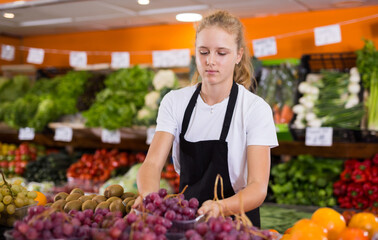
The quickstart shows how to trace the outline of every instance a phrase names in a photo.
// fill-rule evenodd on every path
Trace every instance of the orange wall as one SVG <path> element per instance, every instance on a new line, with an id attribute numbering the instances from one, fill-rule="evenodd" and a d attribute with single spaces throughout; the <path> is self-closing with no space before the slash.
<path id="1" fill-rule="evenodd" d="M 305 53 L 334 52 L 353 51 L 359 49 L 363 46 L 362 38 L 372 39 L 378 48 L 378 17 L 341 26 L 342 38 L 342 43 L 333 44 L 319 47 L 314 46 L 314 37 L 311 31 L 314 27 L 323 26 L 374 15 L 378 13 L 378 6 L 320 11 L 300 13 L 285 14 L 255 18 L 242 19 L 246 29 L 246 36 L 250 49 L 252 49 L 252 39 L 256 39 L 307 30 L 311 32 L 277 39 L 278 55 L 262 58 L 266 59 L 298 58 Z M 193 49 L 195 34 L 193 24 L 176 24 L 174 25 L 163 25 L 129 28 L 105 31 L 86 32 L 67 34 L 24 37 L 22 46 L 50 49 L 86 51 L 129 51 L 131 64 L 152 63 L 151 51 L 182 48 L 188 48 Z M 60 54 L 46 53 L 43 66 L 68 66 L 69 58 L 67 54 Z M 103 55 L 88 55 L 88 64 L 103 63 L 110 63 L 110 53 Z M 23 61 L 25 64 L 27 52 L 23 52 Z"/>

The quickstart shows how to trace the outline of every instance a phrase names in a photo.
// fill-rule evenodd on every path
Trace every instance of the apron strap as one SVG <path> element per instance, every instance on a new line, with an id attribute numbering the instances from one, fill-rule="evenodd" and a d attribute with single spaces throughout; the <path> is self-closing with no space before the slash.
<path id="1" fill-rule="evenodd" d="M 233 114 L 238 93 L 238 87 L 234 80 L 233 83 L 227 108 L 224 121 L 222 130 L 220 138 L 220 140 L 225 141 L 227 137 L 229 130 Z"/>
<path id="2" fill-rule="evenodd" d="M 196 90 L 192 96 L 186 109 L 185 112 L 182 124 L 182 126 L 181 135 L 182 133 L 184 137 L 185 136 L 189 123 L 194 107 L 196 104 L 197 99 L 201 89 L 201 83 L 199 83 Z"/>

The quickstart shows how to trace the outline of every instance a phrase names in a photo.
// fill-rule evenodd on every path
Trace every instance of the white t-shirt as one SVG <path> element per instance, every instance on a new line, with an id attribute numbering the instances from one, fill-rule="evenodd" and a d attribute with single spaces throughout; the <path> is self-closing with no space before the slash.
<path id="1" fill-rule="evenodd" d="M 247 90 L 244 86 L 238 84 L 238 94 L 230 127 L 226 140 L 228 144 L 228 165 L 231 183 L 235 192 L 237 192 L 245 187 L 247 183 L 247 158 L 246 151 L 248 145 L 261 145 L 273 147 L 278 146 L 277 137 L 271 107 L 260 97 Z M 156 131 L 162 131 L 170 133 L 174 136 L 172 155 L 174 165 L 176 172 L 180 173 L 180 148 L 179 144 L 183 118 L 185 111 L 192 96 L 197 87 L 197 85 L 171 91 L 165 95 L 160 105 L 157 120 Z M 206 140 L 216 140 L 220 138 L 222 128 L 229 97 L 228 97 L 221 102 L 211 106 L 205 103 L 199 95 L 196 104 L 193 110 L 186 134 L 185 139 L 190 142 L 194 142 Z"/>

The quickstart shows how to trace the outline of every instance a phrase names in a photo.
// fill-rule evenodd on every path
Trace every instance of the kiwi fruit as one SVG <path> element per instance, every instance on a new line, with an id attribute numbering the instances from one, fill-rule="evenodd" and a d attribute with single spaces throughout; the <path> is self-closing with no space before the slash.
<path id="1" fill-rule="evenodd" d="M 106 188 L 104 192 L 104 196 L 108 198 L 115 196 L 116 197 L 121 197 L 123 195 L 124 191 L 123 187 L 121 185 L 115 184 L 113 185 L 111 185 Z"/>
<path id="2" fill-rule="evenodd" d="M 82 195 L 84 195 L 84 191 L 79 188 L 73 188 L 75 189 L 71 190 L 70 194 L 74 193 L 78 193 Z"/>
<path id="3" fill-rule="evenodd" d="M 131 192 L 126 192 L 122 194 L 121 199 L 123 200 L 128 197 L 134 197 L 137 195 L 135 193 Z"/>
<path id="4" fill-rule="evenodd" d="M 79 200 L 74 200 L 67 202 L 64 207 L 64 211 L 67 213 L 72 210 L 79 210 L 77 211 L 81 210 L 82 206 L 82 202 Z"/>
<path id="5" fill-rule="evenodd" d="M 92 200 L 91 199 L 89 196 L 83 195 L 85 196 L 81 196 L 78 200 L 79 200 L 83 203 L 88 200 Z"/>
<path id="6" fill-rule="evenodd" d="M 130 212 L 133 205 L 135 201 L 135 199 L 131 199 L 133 200 L 130 200 L 127 204 L 125 208 L 127 214 L 128 213 Z"/>
<path id="7" fill-rule="evenodd" d="M 51 208 L 59 209 L 63 209 L 65 205 L 67 202 L 66 200 L 62 199 L 55 201 L 51 206 Z"/>
<path id="8" fill-rule="evenodd" d="M 80 193 L 72 193 L 68 195 L 65 200 L 68 202 L 70 201 L 77 200 L 82 196 Z"/>
<path id="9" fill-rule="evenodd" d="M 86 195 L 91 198 L 89 199 L 92 199 L 98 195 L 94 194 Z"/>
<path id="10" fill-rule="evenodd" d="M 122 212 L 123 215 L 125 212 L 125 207 L 122 202 L 121 199 L 120 200 L 116 200 L 112 202 L 109 206 L 109 210 L 112 212 L 118 211 Z"/>
<path id="11" fill-rule="evenodd" d="M 111 197 L 109 198 L 105 201 L 109 203 L 109 204 L 113 202 L 114 201 L 118 201 L 118 200 L 122 202 L 122 200 L 118 197 Z"/>
<path id="12" fill-rule="evenodd" d="M 96 201 L 98 203 L 100 203 L 106 201 L 107 199 L 105 196 L 99 195 L 92 198 L 92 200 Z"/>
<path id="13" fill-rule="evenodd" d="M 107 202 L 102 202 L 100 203 L 96 206 L 95 211 L 97 211 L 99 209 L 108 209 L 110 204 Z"/>
<path id="14" fill-rule="evenodd" d="M 124 199 L 123 202 L 124 206 L 126 206 L 129 201 L 134 200 L 135 200 L 135 197 L 128 197 Z"/>
<path id="15" fill-rule="evenodd" d="M 86 210 L 87 209 L 95 210 L 98 204 L 96 201 L 92 200 L 86 200 L 82 205 L 82 211 Z"/>
<path id="16" fill-rule="evenodd" d="M 55 202 L 61 199 L 65 200 L 69 194 L 65 192 L 59 192 L 61 193 L 57 193 L 54 197 L 54 202 Z"/>
<path id="17" fill-rule="evenodd" d="M 51 203 L 47 203 L 43 206 L 47 207 L 51 207 L 53 203 L 49 202 Z"/>

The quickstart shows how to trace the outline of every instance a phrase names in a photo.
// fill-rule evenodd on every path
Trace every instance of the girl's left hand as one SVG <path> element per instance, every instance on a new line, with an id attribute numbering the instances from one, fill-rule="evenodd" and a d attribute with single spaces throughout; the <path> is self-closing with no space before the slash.
<path id="1" fill-rule="evenodd" d="M 221 203 L 218 201 L 208 200 L 206 201 L 205 201 L 199 209 L 198 212 L 201 215 L 205 215 L 209 217 L 218 217 L 221 213 L 223 211 L 223 207 Z"/>

